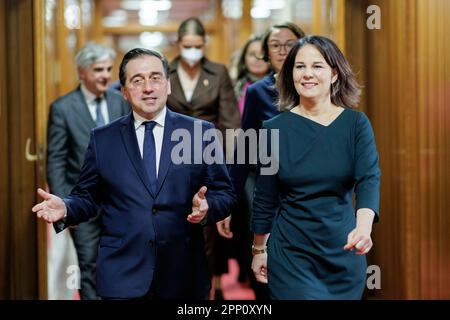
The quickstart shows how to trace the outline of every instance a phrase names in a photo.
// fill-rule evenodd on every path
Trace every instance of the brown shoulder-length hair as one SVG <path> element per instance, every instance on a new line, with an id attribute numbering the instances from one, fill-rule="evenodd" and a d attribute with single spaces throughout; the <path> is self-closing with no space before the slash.
<path id="1" fill-rule="evenodd" d="M 253 35 L 248 39 L 240 53 L 238 62 L 237 67 L 237 75 L 236 79 L 240 79 L 242 78 L 249 72 L 245 63 L 245 60 L 248 49 L 251 44 L 255 42 L 260 42 L 262 41 L 262 37 L 257 35 Z M 262 59 L 262 57 L 257 57 L 258 59 Z"/>
<path id="2" fill-rule="evenodd" d="M 321 36 L 309 35 L 300 39 L 291 50 L 288 55 L 277 78 L 276 84 L 279 94 L 278 106 L 280 110 L 288 110 L 300 104 L 300 98 L 298 93 L 295 88 L 293 78 L 293 72 L 296 56 L 300 48 L 308 44 L 314 46 L 322 55 L 329 66 L 337 71 L 338 78 L 331 86 L 331 102 L 336 105 L 346 108 L 354 108 L 358 105 L 361 92 L 361 87 L 358 83 L 350 65 L 341 51 L 338 47 L 332 40 Z"/>

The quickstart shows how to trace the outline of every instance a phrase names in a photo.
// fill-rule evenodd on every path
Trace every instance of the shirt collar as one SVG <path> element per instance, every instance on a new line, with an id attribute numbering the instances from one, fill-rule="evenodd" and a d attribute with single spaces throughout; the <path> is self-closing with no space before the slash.
<path id="1" fill-rule="evenodd" d="M 159 126 L 164 127 L 166 114 L 167 110 L 165 105 L 164 108 L 160 111 L 158 115 L 152 119 L 146 119 L 141 116 L 134 111 L 133 112 L 134 121 L 135 129 L 136 130 L 141 126 L 143 122 L 150 121 L 155 121 Z"/>
<path id="2" fill-rule="evenodd" d="M 94 102 L 97 97 L 93 93 L 89 91 L 83 83 L 80 85 L 81 91 L 88 105 Z M 99 97 L 103 98 L 103 95 Z"/>

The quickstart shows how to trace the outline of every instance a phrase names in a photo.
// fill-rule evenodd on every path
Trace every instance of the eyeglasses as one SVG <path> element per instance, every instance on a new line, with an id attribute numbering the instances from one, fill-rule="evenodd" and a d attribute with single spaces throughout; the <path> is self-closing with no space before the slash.
<path id="1" fill-rule="evenodd" d="M 260 56 L 262 55 L 258 55 L 254 53 L 250 53 L 246 54 L 246 57 L 250 58 L 254 58 L 258 60 L 262 60 L 264 59 Z"/>
<path id="2" fill-rule="evenodd" d="M 268 46 L 271 51 L 276 53 L 281 51 L 281 48 L 284 47 L 285 51 L 288 52 L 293 48 L 296 42 L 294 41 L 289 41 L 283 44 L 276 42 L 275 42 L 268 44 Z"/>
<path id="3" fill-rule="evenodd" d="M 156 74 L 147 79 L 143 78 L 136 78 L 132 80 L 130 84 L 131 88 L 136 89 L 142 90 L 146 86 L 146 82 L 148 81 L 152 87 L 157 88 L 161 87 L 164 82 L 164 78 L 162 75 Z"/>

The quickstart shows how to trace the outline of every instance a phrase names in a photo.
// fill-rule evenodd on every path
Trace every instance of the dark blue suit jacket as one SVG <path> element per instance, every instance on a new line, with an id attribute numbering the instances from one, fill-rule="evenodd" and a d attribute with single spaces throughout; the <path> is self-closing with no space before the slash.
<path id="1" fill-rule="evenodd" d="M 272 72 L 261 80 L 257 81 L 248 87 L 245 99 L 243 116 L 242 119 L 242 129 L 244 130 L 253 129 L 258 130 L 262 128 L 263 121 L 270 119 L 279 114 L 280 112 L 277 107 L 278 91 L 276 90 L 274 73 Z M 247 177 L 251 167 L 248 163 L 248 157 L 245 164 L 237 164 L 229 166 L 229 171 L 237 194 L 242 194 Z M 246 154 L 249 155 L 249 148 L 247 145 L 246 150 L 247 150 Z"/>
<path id="2" fill-rule="evenodd" d="M 245 100 L 244 109 L 242 120 L 242 129 L 245 130 L 252 128 L 253 129 L 261 129 L 263 121 L 270 119 L 280 113 L 276 105 L 278 97 L 278 91 L 276 90 L 275 83 L 274 73 L 272 72 L 261 80 L 257 81 L 248 87 Z"/>
<path id="3" fill-rule="evenodd" d="M 64 199 L 67 207 L 66 224 L 73 225 L 87 220 L 96 214 L 99 206 L 103 226 L 97 262 L 97 291 L 100 296 L 108 297 L 129 298 L 144 296 L 152 284 L 160 298 L 189 298 L 200 299 L 206 297 L 210 289 L 210 280 L 207 268 L 201 224 L 190 224 L 186 219 L 192 211 L 192 197 L 205 184 L 208 188 L 206 196 L 209 207 L 207 220 L 212 223 L 225 218 L 236 201 L 225 164 L 185 164 L 177 165 L 171 162 L 171 150 L 179 141 L 171 141 L 171 134 L 176 129 L 185 129 L 193 136 L 195 119 L 172 112 L 167 109 L 156 194 L 152 194 L 139 150 L 132 113 L 106 126 L 93 130 L 79 181 L 68 198 Z M 201 121 L 203 131 L 214 126 L 210 123 Z M 207 142 L 202 142 L 202 148 L 206 147 Z"/>

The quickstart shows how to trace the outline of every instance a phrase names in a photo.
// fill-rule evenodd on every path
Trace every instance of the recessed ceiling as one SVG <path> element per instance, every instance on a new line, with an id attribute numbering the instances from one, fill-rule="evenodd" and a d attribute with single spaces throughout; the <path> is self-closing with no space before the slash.
<path id="1" fill-rule="evenodd" d="M 159 0 L 155 1 L 143 0 L 103 0 L 101 3 L 104 17 L 116 16 L 120 19 L 125 19 L 127 25 L 128 24 L 139 23 L 140 19 L 142 22 L 142 17 L 144 14 L 144 18 L 150 18 L 158 13 L 157 23 L 175 22 L 179 22 L 189 17 L 194 16 L 207 20 L 209 18 L 213 19 L 214 9 L 217 1 L 211 0 Z M 144 7 L 146 11 L 139 11 Z M 170 7 L 168 11 L 160 9 L 166 9 Z M 154 11 L 150 8 L 155 8 Z M 139 13 L 139 12 L 141 12 L 141 18 Z M 160 12 L 157 8 L 161 10 Z"/>

